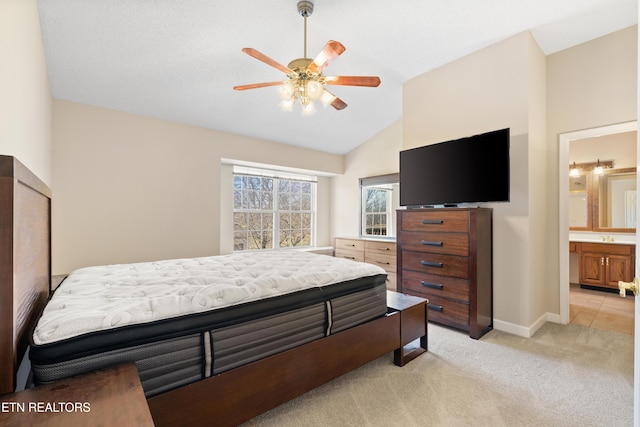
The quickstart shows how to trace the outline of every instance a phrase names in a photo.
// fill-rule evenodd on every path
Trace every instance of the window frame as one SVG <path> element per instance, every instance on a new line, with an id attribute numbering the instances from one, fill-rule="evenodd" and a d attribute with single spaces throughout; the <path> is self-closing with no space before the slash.
<path id="1" fill-rule="evenodd" d="M 233 217 L 233 252 L 292 249 L 308 249 L 316 247 L 317 197 L 317 176 L 296 174 L 281 171 L 234 166 L 232 174 L 232 185 L 233 197 L 232 201 Z M 243 206 L 237 209 L 236 200 L 236 179 L 240 176 L 257 178 L 261 179 L 261 189 L 264 178 L 273 180 L 271 191 L 271 208 L 264 208 L 256 209 Z M 251 230 L 247 228 L 245 240 L 246 245 L 245 249 L 237 249 L 236 242 L 236 213 L 257 214 L 261 215 L 261 230 L 253 230 L 263 234 L 267 231 L 271 231 L 271 247 L 263 248 L 249 248 Z M 289 228 L 289 239 L 293 235 L 292 231 L 308 230 L 310 234 L 308 245 L 281 246 L 282 235 L 285 231 L 281 229 L 281 215 L 301 213 L 302 214 L 309 213 L 309 227 Z M 300 206 L 300 209 L 291 209 L 291 198 L 288 199 L 290 204 L 288 209 L 281 208 L 280 201 L 282 190 L 280 183 L 284 181 L 289 181 L 290 185 L 297 182 L 310 184 L 309 194 L 310 209 L 301 209 L 305 206 Z M 272 229 L 264 227 L 264 215 L 272 215 Z M 304 219 L 300 218 L 300 225 L 303 225 Z M 294 220 L 290 218 L 289 225 L 293 224 Z M 308 194 L 302 190 L 301 195 Z"/>
<path id="2" fill-rule="evenodd" d="M 389 240 L 396 240 L 396 223 L 395 216 L 396 204 L 394 200 L 394 191 L 393 186 L 398 184 L 399 180 L 399 173 L 390 174 L 363 178 L 360 178 L 360 217 L 359 238 L 369 238 Z M 366 191 L 369 189 L 382 189 L 386 191 L 387 195 L 385 216 L 387 216 L 386 224 L 387 234 L 383 235 L 366 234 L 366 216 L 368 213 L 366 210 Z M 387 189 L 386 186 L 392 186 Z"/>

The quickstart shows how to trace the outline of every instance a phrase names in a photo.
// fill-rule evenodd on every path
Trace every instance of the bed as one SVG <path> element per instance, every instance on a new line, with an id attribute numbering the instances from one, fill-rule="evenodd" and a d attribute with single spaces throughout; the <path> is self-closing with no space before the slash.
<path id="1" fill-rule="evenodd" d="M 0 221 L 0 244 L 4 245 L 0 264 L 2 362 L 1 393 L 12 392 L 16 385 L 16 370 L 30 336 L 33 340 L 30 357 L 36 382 L 44 383 L 85 371 L 133 360 L 137 366 L 156 426 L 180 423 L 236 425 L 400 347 L 400 316 L 386 311 L 385 271 L 369 265 L 331 258 L 300 252 L 286 260 L 277 252 L 258 254 L 249 258 L 236 255 L 113 266 L 92 267 L 72 273 L 45 304 L 50 295 L 50 191 L 13 157 L 0 156 L 0 199 L 12 206 L 11 213 L 3 211 Z M 155 296 L 133 302 L 133 297 L 148 277 Z M 60 306 L 74 306 L 75 322 L 62 322 Z M 181 307 L 188 300 L 197 302 L 185 311 L 173 312 L 171 307 Z M 167 277 L 178 276 L 178 298 Z M 260 275 L 274 265 L 285 266 L 272 274 Z M 110 300 L 114 308 L 129 304 L 124 310 L 106 310 Z M 292 278 L 299 271 L 309 273 L 300 281 Z M 10 248 L 13 256 L 5 256 L 4 248 Z"/>

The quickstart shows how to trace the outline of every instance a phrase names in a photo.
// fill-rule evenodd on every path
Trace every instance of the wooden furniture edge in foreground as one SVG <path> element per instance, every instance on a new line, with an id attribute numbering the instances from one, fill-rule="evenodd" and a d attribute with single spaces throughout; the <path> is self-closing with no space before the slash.
<path id="1" fill-rule="evenodd" d="M 45 304 L 50 292 L 51 272 L 51 191 L 41 180 L 13 156 L 0 155 L 0 234 L 0 395 L 13 392 L 17 388 L 16 373 L 28 345 L 29 337 L 37 319 L 37 315 Z"/>
<path id="2" fill-rule="evenodd" d="M 153 421 L 146 402 L 135 364 L 129 363 L 65 379 L 0 397 L 0 425 L 7 426 L 44 425 L 54 427 L 89 425 L 111 426 L 120 427 L 130 425 L 141 426 L 153 426 Z"/>
<path id="3" fill-rule="evenodd" d="M 383 317 L 324 338 L 283 352 L 148 399 L 148 403 L 156 426 L 197 425 L 214 422 L 217 427 L 238 425 L 359 367 L 400 347 L 400 316 L 397 311 Z"/>

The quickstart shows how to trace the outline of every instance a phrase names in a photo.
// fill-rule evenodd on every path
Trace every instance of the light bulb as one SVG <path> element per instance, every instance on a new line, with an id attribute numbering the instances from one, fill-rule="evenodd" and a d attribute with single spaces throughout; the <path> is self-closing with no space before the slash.
<path id="1" fill-rule="evenodd" d="M 310 115 L 314 113 L 315 113 L 316 109 L 314 103 L 312 102 L 308 102 L 308 103 L 303 105 L 302 107 L 302 111 L 303 115 Z"/>
<path id="2" fill-rule="evenodd" d="M 594 169 L 594 173 L 599 175 L 602 174 L 603 174 L 603 168 L 600 163 L 598 158 L 596 167 Z"/>
<path id="3" fill-rule="evenodd" d="M 320 82 L 314 80 L 310 80 L 306 82 L 306 92 L 308 97 L 312 100 L 316 100 L 320 99 L 324 91 L 323 86 Z"/>
<path id="4" fill-rule="evenodd" d="M 580 173 L 578 168 L 577 167 L 575 162 L 574 162 L 573 166 L 570 171 L 570 176 L 573 177 L 578 177 Z"/>
<path id="5" fill-rule="evenodd" d="M 279 104 L 282 110 L 285 111 L 291 111 L 293 110 L 293 106 L 295 101 L 292 99 L 287 100 L 283 99 Z"/>
<path id="6" fill-rule="evenodd" d="M 288 81 L 279 86 L 279 94 L 282 100 L 288 101 L 293 99 L 295 93 L 295 89 L 293 85 L 290 81 L 289 83 Z"/>

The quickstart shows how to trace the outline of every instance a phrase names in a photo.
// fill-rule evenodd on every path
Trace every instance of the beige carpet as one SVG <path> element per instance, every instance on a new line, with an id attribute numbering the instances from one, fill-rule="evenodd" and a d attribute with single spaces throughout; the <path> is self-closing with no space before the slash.
<path id="1" fill-rule="evenodd" d="M 393 365 L 391 353 L 248 422 L 244 426 L 506 426 L 581 426 L 631 426 L 633 422 L 633 336 L 578 326 L 547 323 L 530 340 L 493 330 L 477 342 L 460 332 L 429 324 L 429 351 L 402 368 Z"/>

